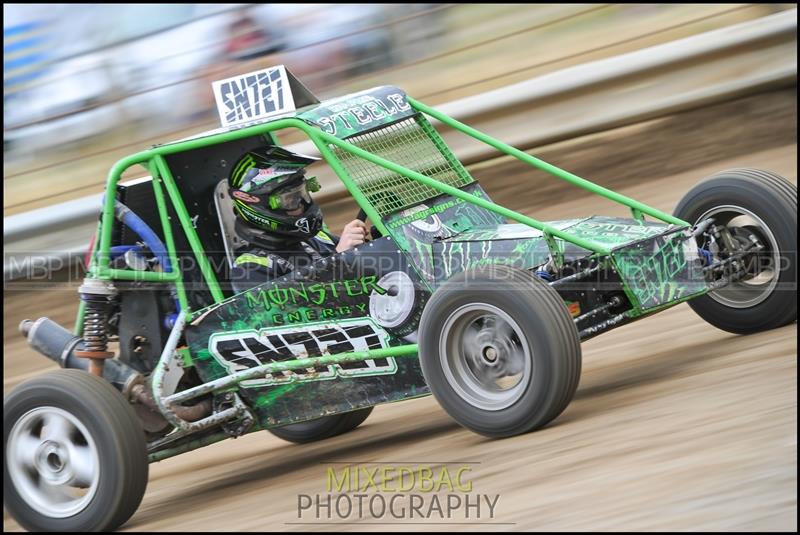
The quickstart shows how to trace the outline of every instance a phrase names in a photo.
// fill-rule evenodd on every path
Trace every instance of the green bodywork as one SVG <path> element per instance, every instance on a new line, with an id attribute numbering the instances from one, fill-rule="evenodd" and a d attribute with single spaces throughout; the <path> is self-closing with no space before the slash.
<path id="1" fill-rule="evenodd" d="M 123 171 L 140 164 L 150 172 L 164 240 L 173 266 L 179 266 L 168 208 L 174 211 L 214 304 L 199 310 L 190 310 L 186 283 L 180 269 L 164 272 L 112 269 L 110 262 L 115 196 L 107 193 L 88 276 L 100 279 L 159 282 L 174 286 L 181 307 L 189 316 L 185 333 L 191 362 L 204 382 L 218 380 L 246 368 L 279 361 L 290 364 L 301 358 L 361 352 L 360 361 L 339 363 L 332 357 L 329 364 L 237 382 L 242 396 L 255 413 L 261 428 L 428 394 L 417 358 L 407 358 L 424 304 L 437 285 L 455 273 L 482 262 L 501 262 L 532 270 L 550 261 L 559 265 L 583 258 L 598 259 L 617 274 L 632 306 L 624 315 L 633 319 L 708 291 L 688 235 L 689 223 L 564 171 L 469 127 L 409 97 L 399 88 L 382 87 L 297 110 L 294 114 L 247 127 L 222 130 L 155 147 L 120 160 L 110 171 L 105 192 L 115 192 Z M 196 231 L 166 158 L 172 155 L 256 136 L 274 143 L 274 132 L 291 128 L 301 130 L 312 142 L 384 238 L 330 258 L 328 264 L 305 274 L 297 273 L 227 298 L 206 256 L 202 238 Z M 546 223 L 493 203 L 445 144 L 430 122 L 431 118 L 567 182 L 630 208 L 633 219 L 595 217 Z M 398 271 L 407 274 L 414 293 L 408 318 L 402 325 L 377 322 L 370 310 L 388 289 L 378 283 Z M 363 263 L 371 254 L 391 260 L 387 266 L 369 268 Z M 76 333 L 82 332 L 83 308 L 79 310 Z M 378 350 L 382 358 L 370 358 L 370 351 Z"/>
<path id="2" fill-rule="evenodd" d="M 407 346 L 407 338 L 416 328 L 430 292 L 408 264 L 408 257 L 390 237 L 372 241 L 367 247 L 351 250 L 322 261 L 306 274 L 297 273 L 256 287 L 196 313 L 194 322 L 186 328 L 186 337 L 199 374 L 207 382 L 247 369 L 273 362 Z M 265 427 L 306 420 L 328 414 L 426 395 L 430 392 L 422 375 L 418 359 L 389 357 L 322 366 L 266 375 L 241 383 L 241 394 L 255 413 L 261 426 Z M 413 295 L 407 315 L 401 323 L 386 322 L 377 308 L 390 289 L 386 282 L 399 273 L 410 274 L 403 291 Z"/>

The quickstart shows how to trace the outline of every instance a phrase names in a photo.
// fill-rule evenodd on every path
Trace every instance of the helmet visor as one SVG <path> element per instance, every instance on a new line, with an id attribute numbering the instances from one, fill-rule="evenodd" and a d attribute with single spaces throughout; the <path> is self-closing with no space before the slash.
<path id="1" fill-rule="evenodd" d="M 310 204 L 312 201 L 307 189 L 305 181 L 301 181 L 299 184 L 280 189 L 272 193 L 269 197 L 269 202 L 270 208 L 288 211 L 292 211 L 302 207 L 304 202 Z"/>

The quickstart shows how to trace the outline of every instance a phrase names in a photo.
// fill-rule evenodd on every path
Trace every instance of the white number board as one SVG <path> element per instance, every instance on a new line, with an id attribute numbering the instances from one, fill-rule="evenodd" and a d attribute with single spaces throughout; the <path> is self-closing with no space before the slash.
<path id="1" fill-rule="evenodd" d="M 284 114 L 295 110 L 295 104 L 290 87 L 288 73 L 282 64 L 262 70 L 252 72 L 213 82 L 212 85 L 222 126 L 237 125 L 256 122 L 266 118 Z"/>

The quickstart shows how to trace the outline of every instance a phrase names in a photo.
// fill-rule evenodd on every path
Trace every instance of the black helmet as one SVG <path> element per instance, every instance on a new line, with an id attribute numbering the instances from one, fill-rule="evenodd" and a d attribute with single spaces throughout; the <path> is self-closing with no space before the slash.
<path id="1" fill-rule="evenodd" d="M 248 152 L 235 164 L 229 180 L 229 188 L 237 216 L 252 227 L 263 231 L 262 236 L 266 238 L 273 237 L 281 242 L 299 241 L 313 237 L 322 229 L 322 215 L 319 206 L 314 203 L 308 192 L 320 189 L 315 178 L 305 179 L 305 167 L 318 159 L 297 154 L 277 146 L 269 146 Z M 302 212 L 291 215 L 287 212 L 295 212 L 302 208 Z"/>

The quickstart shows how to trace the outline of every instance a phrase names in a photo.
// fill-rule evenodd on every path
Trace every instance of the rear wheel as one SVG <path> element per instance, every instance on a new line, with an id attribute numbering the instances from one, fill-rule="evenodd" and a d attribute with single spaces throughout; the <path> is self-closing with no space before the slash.
<path id="1" fill-rule="evenodd" d="M 755 239 L 763 248 L 747 259 L 753 273 L 744 279 L 689 301 L 691 308 L 706 321 L 719 328 L 733 333 L 746 334 L 775 328 L 796 321 L 797 305 L 797 188 L 785 179 L 770 172 L 753 169 L 734 169 L 717 174 L 700 183 L 687 193 L 675 209 L 675 216 L 694 224 L 713 218 L 716 225 L 724 225 L 734 239 L 742 243 Z M 707 244 L 699 243 L 702 248 Z"/>
<path id="2" fill-rule="evenodd" d="M 581 353 L 579 336 L 571 316 L 559 294 L 546 283 L 528 272 L 502 265 L 489 265 L 458 274 L 442 285 L 432 296 L 423 313 L 420 328 L 419 356 L 425 378 L 438 402 L 460 424 L 478 433 L 492 437 L 512 436 L 540 428 L 554 419 L 567 407 L 577 388 L 581 370 Z"/>
<path id="3" fill-rule="evenodd" d="M 341 414 L 332 415 L 305 422 L 267 429 L 270 433 L 282 439 L 296 443 L 305 443 L 317 441 L 340 435 L 353 430 L 367 419 L 374 407 L 367 408 Z"/>
<path id="4" fill-rule="evenodd" d="M 4 401 L 4 502 L 10 514 L 26 529 L 34 531 L 99 531 L 115 529 L 127 521 L 137 508 L 145 492 L 149 467 L 144 434 L 131 406 L 116 389 L 104 380 L 80 370 L 60 370 L 22 383 Z"/>

